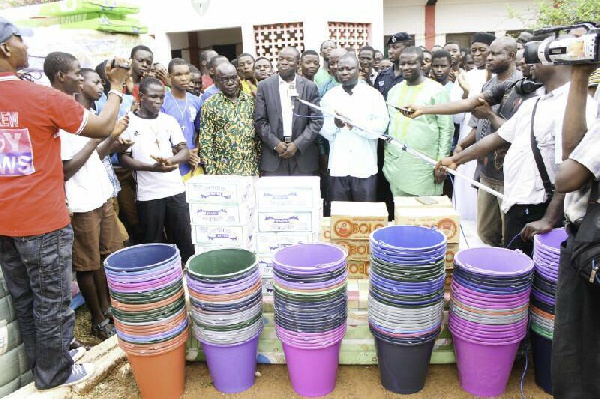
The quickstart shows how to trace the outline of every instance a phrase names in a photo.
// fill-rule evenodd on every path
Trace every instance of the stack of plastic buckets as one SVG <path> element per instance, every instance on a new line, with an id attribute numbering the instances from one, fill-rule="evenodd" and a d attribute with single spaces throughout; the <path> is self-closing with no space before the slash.
<path id="1" fill-rule="evenodd" d="M 425 383 L 427 371 L 435 340 L 441 329 L 444 300 L 444 282 L 445 278 L 444 261 L 446 250 L 446 236 L 437 230 L 418 226 L 390 226 L 373 232 L 370 237 L 371 258 L 369 309 L 369 324 L 376 341 L 381 383 L 386 389 L 396 393 L 409 394 L 422 390 Z"/>
<path id="2" fill-rule="evenodd" d="M 247 250 L 231 248 L 208 251 L 194 256 L 188 260 L 186 280 L 191 304 L 195 336 L 202 345 L 208 366 L 215 388 L 224 393 L 237 393 L 247 390 L 254 384 L 259 336 L 263 329 L 262 308 L 262 282 L 255 255 Z"/>
<path id="3" fill-rule="evenodd" d="M 534 239 L 534 251 L 533 255 L 534 265 L 534 275 L 530 308 L 530 324 L 531 332 L 530 337 L 532 346 L 534 362 L 535 382 L 550 395 L 552 391 L 551 374 L 551 356 L 555 309 L 555 298 L 560 258 L 560 244 L 567 239 L 567 233 L 563 227 L 542 235 L 536 235 Z"/>
<path id="4" fill-rule="evenodd" d="M 185 343 L 188 337 L 187 318 L 184 293 L 182 265 L 178 249 L 174 245 L 160 244 L 146 244 L 129 247 L 116 252 L 106 258 L 105 267 L 119 344 L 127 354 L 139 389 L 143 398 L 178 398 L 183 394 L 185 379 Z"/>
<path id="5" fill-rule="evenodd" d="M 346 252 L 337 246 L 321 243 L 299 244 L 277 250 L 273 257 L 274 305 L 276 332 L 282 343 L 292 387 L 300 395 L 310 397 L 325 396 L 335 389 L 341 341 L 346 331 L 347 307 L 347 283 Z"/>
<path id="6" fill-rule="evenodd" d="M 533 273 L 533 261 L 523 253 L 501 248 L 482 247 L 469 249 L 458 252 L 454 259 L 455 267 L 451 289 L 449 328 L 453 335 L 460 383 L 463 389 L 472 395 L 485 397 L 501 395 L 505 390 L 519 345 L 526 335 L 527 331 L 529 298 Z"/>

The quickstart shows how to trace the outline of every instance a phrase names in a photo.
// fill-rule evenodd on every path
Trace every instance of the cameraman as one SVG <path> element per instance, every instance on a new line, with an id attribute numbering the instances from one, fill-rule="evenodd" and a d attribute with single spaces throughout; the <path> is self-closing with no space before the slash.
<path id="1" fill-rule="evenodd" d="M 600 307 L 600 290 L 591 286 L 579 276 L 571 261 L 573 238 L 577 231 L 586 212 L 592 185 L 597 184 L 600 177 L 600 119 L 596 118 L 588 132 L 585 111 L 589 104 L 587 92 L 588 78 L 598 65 L 574 65 L 562 131 L 563 162 L 556 178 L 556 191 L 562 193 L 566 193 L 565 208 L 569 238 L 562 248 L 556 295 L 555 322 L 552 351 L 552 375 L 553 393 L 556 398 L 600 398 L 600 378 L 597 373 L 600 368 L 600 319 L 597 314 Z"/>
<path id="2" fill-rule="evenodd" d="M 459 165 L 474 159 L 481 158 L 509 143 L 511 144 L 505 158 L 504 167 L 505 186 L 502 210 L 505 214 L 505 240 L 508 246 L 514 240 L 518 248 L 530 256 L 533 248 L 532 238 L 534 234 L 549 232 L 552 228 L 562 225 L 564 194 L 559 193 L 552 195 L 556 164 L 562 160 L 560 140 L 558 150 L 555 146 L 555 140 L 561 138 L 562 117 L 567 101 L 571 71 L 571 67 L 566 65 L 543 65 L 539 63 L 534 65 L 534 74 L 543 87 L 538 90 L 537 96 L 523 102 L 518 111 L 495 132 L 453 156 L 441 160 L 436 168 L 438 173 L 445 173 L 444 167 L 455 169 Z M 595 102 L 591 99 L 584 110 L 588 121 L 594 121 L 597 110 Z M 538 157 L 532 146 L 532 133 L 535 139 Z"/>

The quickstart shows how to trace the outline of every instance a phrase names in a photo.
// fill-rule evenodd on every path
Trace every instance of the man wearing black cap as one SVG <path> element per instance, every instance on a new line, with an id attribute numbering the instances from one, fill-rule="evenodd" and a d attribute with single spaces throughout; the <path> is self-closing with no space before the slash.
<path id="1" fill-rule="evenodd" d="M 399 59 L 400 55 L 405 48 L 413 45 L 413 39 L 405 32 L 398 32 L 389 38 L 387 42 L 388 50 L 388 56 L 393 65 L 389 68 L 380 72 L 375 81 L 375 86 L 387 100 L 387 94 L 392 87 L 403 80 L 402 74 L 399 65 Z"/>
<path id="2" fill-rule="evenodd" d="M 388 59 L 392 62 L 392 66 L 381 71 L 375 80 L 374 86 L 384 97 L 387 101 L 387 95 L 391 88 L 403 81 L 403 77 L 399 63 L 400 55 L 404 49 L 413 45 L 413 40 L 407 32 L 398 32 L 389 38 L 387 42 L 388 50 Z M 383 172 L 384 154 L 384 141 L 379 139 L 377 152 L 378 158 L 377 195 L 377 201 L 386 203 L 390 220 L 393 219 L 394 210 L 393 199 L 389 183 L 385 177 Z"/>
<path id="3" fill-rule="evenodd" d="M 93 372 L 93 364 L 74 365 L 74 359 L 82 352 L 76 349 L 68 351 L 73 338 L 74 312 L 69 308 L 71 297 L 73 232 L 66 206 L 63 170 L 60 155 L 59 129 L 93 138 L 105 138 L 112 132 L 118 114 L 122 87 L 127 77 L 129 67 L 124 60 L 115 60 L 116 68 L 107 67 L 106 72 L 112 88 L 102 113 L 97 116 L 88 111 L 71 97 L 57 90 L 20 80 L 16 72 L 28 66 L 27 46 L 21 38 L 19 30 L 10 22 L 0 16 L 0 133 L 0 235 L 0 265 L 14 304 L 28 361 L 33 372 L 36 389 L 48 389 L 61 385 L 71 385 L 89 378 Z"/>

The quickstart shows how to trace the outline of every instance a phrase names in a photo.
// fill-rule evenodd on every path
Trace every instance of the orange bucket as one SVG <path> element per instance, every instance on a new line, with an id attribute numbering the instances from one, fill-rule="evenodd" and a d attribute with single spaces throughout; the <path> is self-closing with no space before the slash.
<path id="1" fill-rule="evenodd" d="M 156 355 L 146 356 L 140 356 L 127 353 L 128 360 L 132 368 L 135 379 L 143 399 L 178 399 L 183 395 L 185 387 L 185 340 L 180 345 L 167 352 Z"/>

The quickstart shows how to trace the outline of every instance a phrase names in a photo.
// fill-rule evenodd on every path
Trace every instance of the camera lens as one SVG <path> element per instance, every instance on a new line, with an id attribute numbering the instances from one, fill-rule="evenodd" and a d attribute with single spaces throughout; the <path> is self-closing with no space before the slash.
<path id="1" fill-rule="evenodd" d="M 533 64 L 540 63 L 540 60 L 538 56 L 538 50 L 542 41 L 531 41 L 524 44 L 524 62 L 527 64 Z"/>

